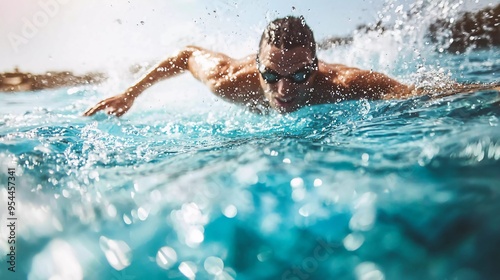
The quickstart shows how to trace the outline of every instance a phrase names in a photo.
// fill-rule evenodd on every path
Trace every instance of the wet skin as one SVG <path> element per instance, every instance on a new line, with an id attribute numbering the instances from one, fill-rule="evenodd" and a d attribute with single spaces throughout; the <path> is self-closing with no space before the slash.
<path id="1" fill-rule="evenodd" d="M 315 59 L 310 49 L 299 47 L 285 51 L 274 46 L 266 45 L 261 50 L 259 57 L 258 73 L 260 85 L 264 94 L 264 96 L 270 107 L 280 112 L 291 112 L 310 104 L 314 104 L 318 96 L 315 92 L 314 86 L 317 73 L 317 65 L 314 64 Z M 289 76 L 301 71 L 306 71 L 309 69 L 313 69 L 306 79 L 300 83 L 296 82 Z M 277 82 L 271 83 L 266 81 L 260 71 L 275 73 L 281 77 Z"/>
<path id="2" fill-rule="evenodd" d="M 216 95 L 230 102 L 242 105 L 253 111 L 261 112 L 269 109 L 273 109 L 281 113 L 288 113 L 304 107 L 318 104 L 333 103 L 351 99 L 380 99 L 403 98 L 418 94 L 414 87 L 402 84 L 383 74 L 337 64 L 330 64 L 320 61 L 315 64 L 315 58 L 309 48 L 297 47 L 290 49 L 281 49 L 271 45 L 263 44 L 259 56 L 259 70 L 254 54 L 238 61 L 223 54 L 214 52 L 195 46 L 189 46 L 175 55 L 171 56 L 160 63 L 134 85 L 123 93 L 104 100 L 87 110 L 83 115 L 90 116 L 102 110 L 112 115 L 121 116 L 129 110 L 138 96 L 149 87 L 159 81 L 188 71 L 197 79 L 202 82 Z M 271 83 L 265 81 L 263 75 L 267 70 L 277 74 L 280 78 L 277 82 Z M 293 78 L 296 73 L 303 73 L 305 69 L 309 69 L 305 80 L 298 83 Z"/>

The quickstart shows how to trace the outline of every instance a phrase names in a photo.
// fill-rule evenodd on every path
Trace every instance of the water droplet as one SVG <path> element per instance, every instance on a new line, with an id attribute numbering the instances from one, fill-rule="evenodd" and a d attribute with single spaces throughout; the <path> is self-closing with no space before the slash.
<path id="1" fill-rule="evenodd" d="M 304 186 L 304 182 L 302 178 L 298 177 L 294 178 L 290 181 L 290 186 L 293 188 L 303 188 Z"/>
<path id="2" fill-rule="evenodd" d="M 197 265 L 192 262 L 186 261 L 188 262 L 182 262 L 179 266 L 179 271 L 185 276 L 189 279 L 195 279 L 195 278 L 197 271 Z"/>
<path id="3" fill-rule="evenodd" d="M 376 264 L 369 262 L 363 262 L 356 266 L 355 271 L 358 280 L 384 280 L 385 278 L 384 274 L 380 271 Z"/>
<path id="4" fill-rule="evenodd" d="M 309 212 L 306 206 L 304 206 L 299 209 L 299 214 L 304 217 L 308 217 L 309 216 Z"/>
<path id="5" fill-rule="evenodd" d="M 212 257 L 209 257 L 205 260 L 204 265 L 205 270 L 210 274 L 215 275 L 217 275 L 223 272 L 224 266 L 224 264 L 221 258 L 210 256 Z"/>
<path id="6" fill-rule="evenodd" d="M 230 218 L 234 218 L 237 214 L 237 209 L 234 205 L 230 204 L 223 210 L 223 214 L 227 217 Z"/>
<path id="7" fill-rule="evenodd" d="M 149 215 L 149 211 L 142 207 L 139 207 L 137 211 L 137 215 L 139 219 L 143 221 L 147 219 Z"/>
<path id="8" fill-rule="evenodd" d="M 109 205 L 108 205 L 106 210 L 107 210 L 108 215 L 113 218 L 116 217 L 117 213 L 117 211 L 116 207 L 112 204 L 111 204 Z"/>
<path id="9" fill-rule="evenodd" d="M 161 268 L 166 269 L 170 269 L 177 261 L 177 255 L 175 251 L 175 250 L 170 247 L 166 246 L 163 246 L 157 253 L 156 258 L 156 262 Z"/>
<path id="10" fill-rule="evenodd" d="M 98 172 L 94 170 L 95 171 L 91 171 L 89 174 L 89 178 L 91 179 L 95 179 L 93 180 L 99 181 L 99 174 Z"/>
<path id="11" fill-rule="evenodd" d="M 496 116 L 492 116 L 489 118 L 489 122 L 490 126 L 498 126 L 498 124 L 499 122 L 497 117 Z"/>
<path id="12" fill-rule="evenodd" d="M 315 179 L 313 184 L 315 188 L 316 187 L 320 187 L 323 183 L 321 179 Z"/>
<path id="13" fill-rule="evenodd" d="M 130 218 L 125 214 L 123 214 L 123 218 L 124 222 L 128 225 L 132 224 L 132 222 Z"/>
<path id="14" fill-rule="evenodd" d="M 109 239 L 102 235 L 99 240 L 99 244 L 102 251 L 103 251 L 108 262 L 113 268 L 117 270 L 121 270 L 127 267 L 131 264 L 131 258 L 132 254 L 130 248 L 126 242 L 119 240 L 115 240 Z"/>
<path id="15" fill-rule="evenodd" d="M 362 154 L 362 159 L 364 162 L 368 162 L 369 158 L 369 154 L 365 153 Z"/>
<path id="16" fill-rule="evenodd" d="M 204 238 L 203 227 L 199 227 L 193 226 L 189 228 L 186 235 L 186 244 L 190 247 L 194 248 L 204 241 Z"/>
<path id="17" fill-rule="evenodd" d="M 260 251 L 258 255 L 257 254 L 257 258 L 260 262 L 264 262 L 268 260 L 272 257 L 273 253 L 272 249 L 268 247 L 264 246 L 259 249 L 259 251 Z"/>
<path id="18" fill-rule="evenodd" d="M 343 239 L 343 241 L 344 247 L 349 251 L 354 251 L 360 248 L 364 241 L 364 236 L 358 233 L 352 233 L 348 235 Z"/>
<path id="19" fill-rule="evenodd" d="M 65 198 L 69 198 L 70 195 L 68 190 L 64 189 L 62 192 L 62 194 Z"/>

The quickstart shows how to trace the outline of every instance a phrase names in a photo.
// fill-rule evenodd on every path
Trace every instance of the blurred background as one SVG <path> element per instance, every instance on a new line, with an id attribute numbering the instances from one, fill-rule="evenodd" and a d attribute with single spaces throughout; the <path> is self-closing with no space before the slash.
<path id="1" fill-rule="evenodd" d="M 260 35 L 269 20 L 288 15 L 304 15 L 320 44 L 319 59 L 380 71 L 408 84 L 444 88 L 450 81 L 487 83 L 500 81 L 499 0 L 389 1 L 250 1 L 152 0 L 148 1 L 102 0 L 0 0 L 0 91 L 22 91 L 17 94 L 0 93 L 0 171 L 15 165 L 19 176 L 16 198 L 19 207 L 19 279 L 180 279 L 206 279 L 215 274 L 225 279 L 282 279 L 297 267 L 306 268 L 321 240 L 337 248 L 307 276 L 314 279 L 496 279 L 500 257 L 500 174 L 500 110 L 497 91 L 485 91 L 436 99 L 425 97 L 406 100 L 372 101 L 362 100 L 310 107 L 291 115 L 258 116 L 217 99 L 206 87 L 187 74 L 159 84 L 140 97 L 128 113 L 118 120 L 100 113 L 91 118 L 81 117 L 83 111 L 108 96 L 120 93 L 152 64 L 190 43 L 225 53 L 236 58 L 255 53 Z M 7 257 L 6 227 L 0 227 L 0 263 Z M 474 12 L 487 7 L 495 8 L 495 14 Z M 0 201 L 7 202 L 7 192 L 0 186 Z M 6 213 L 1 202 L 0 219 L 5 220 Z M 6 172 L 0 172 L 0 182 L 7 182 Z M 0 279 L 10 278 L 2 267 Z M 102 78 L 103 84 L 87 82 Z"/>
<path id="2" fill-rule="evenodd" d="M 379 0 L 325 1 L 318 0 L 302 1 L 239 1 L 223 0 L 213 1 L 191 0 L 152 0 L 148 1 L 100 0 L 28 0 L 18 1 L 0 0 L 0 72 L 12 71 L 16 65 L 22 71 L 29 71 L 33 72 L 71 70 L 77 73 L 97 70 L 122 69 L 133 64 L 154 61 L 166 56 L 188 44 L 195 44 L 226 53 L 235 57 L 241 57 L 255 52 L 260 35 L 267 22 L 277 17 L 289 15 L 304 15 L 308 23 L 312 28 L 318 41 L 331 36 L 345 36 L 351 34 L 361 24 L 373 24 L 385 16 L 380 14 L 385 1 Z M 492 1 L 466 0 L 458 9 L 472 10 L 492 5 Z M 392 10 L 405 10 L 416 1 L 392 1 L 396 5 Z"/>

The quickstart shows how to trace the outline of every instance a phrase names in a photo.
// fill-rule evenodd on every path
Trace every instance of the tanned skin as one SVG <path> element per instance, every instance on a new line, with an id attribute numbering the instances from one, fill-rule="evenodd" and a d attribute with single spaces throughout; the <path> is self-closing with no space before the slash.
<path id="1" fill-rule="evenodd" d="M 338 102 L 351 99 L 368 99 L 373 100 L 382 99 L 405 98 L 424 93 L 411 86 L 405 85 L 383 74 L 351 67 L 339 64 L 330 64 L 319 60 L 315 69 L 304 83 L 295 83 L 287 76 L 314 62 L 314 58 L 310 49 L 300 46 L 289 49 L 280 49 L 273 45 L 264 44 L 260 47 L 259 60 L 261 69 L 269 69 L 284 77 L 275 83 L 267 83 L 262 77 L 258 69 L 255 54 L 238 60 L 221 53 L 214 52 L 195 46 L 188 46 L 177 54 L 166 59 L 156 66 L 134 85 L 121 94 L 105 99 L 86 111 L 84 116 L 91 116 L 102 110 L 111 115 L 121 116 L 129 110 L 138 96 L 148 88 L 159 81 L 175 76 L 188 71 L 197 79 L 203 83 L 216 95 L 227 101 L 244 106 L 253 111 L 265 111 L 269 109 L 274 109 L 281 113 L 291 112 L 306 106 Z"/>

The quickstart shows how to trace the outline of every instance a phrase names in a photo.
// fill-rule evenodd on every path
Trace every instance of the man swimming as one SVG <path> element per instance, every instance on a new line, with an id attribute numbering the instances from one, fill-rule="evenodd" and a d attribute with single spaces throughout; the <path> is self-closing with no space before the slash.
<path id="1" fill-rule="evenodd" d="M 230 102 L 243 105 L 254 111 L 264 111 L 271 108 L 281 113 L 291 112 L 306 106 L 338 102 L 351 99 L 387 99 L 408 97 L 421 93 L 412 86 L 405 85 L 383 74 L 337 64 L 329 64 L 317 59 L 316 44 L 312 31 L 303 18 L 289 16 L 284 18 L 277 19 L 268 24 L 261 37 L 258 54 L 239 60 L 195 46 L 189 46 L 174 56 L 168 58 L 156 66 L 138 82 L 123 93 L 104 100 L 85 112 L 84 116 L 90 116 L 102 110 L 111 115 L 120 116 L 127 112 L 141 93 L 158 81 L 189 71 L 197 79 L 204 83 L 216 95 Z"/>

